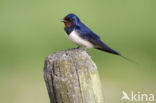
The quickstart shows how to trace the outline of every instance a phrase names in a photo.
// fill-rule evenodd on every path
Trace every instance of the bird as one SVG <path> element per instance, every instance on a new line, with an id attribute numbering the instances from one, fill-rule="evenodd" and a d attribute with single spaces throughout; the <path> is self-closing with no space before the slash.
<path id="1" fill-rule="evenodd" d="M 80 20 L 78 16 L 72 13 L 71 13 L 67 15 L 63 18 L 62 22 L 63 22 L 65 26 L 64 29 L 69 40 L 73 42 L 75 44 L 79 46 L 77 48 L 83 47 L 88 48 L 93 48 L 113 54 L 118 55 L 129 61 L 133 62 L 133 61 L 120 54 L 120 53 L 111 48 L 100 39 L 100 36 L 99 36 L 95 33 L 83 23 Z"/>
<path id="2" fill-rule="evenodd" d="M 83 47 L 88 48 L 94 48 L 110 53 L 118 55 L 120 55 L 120 53 L 112 49 L 103 42 L 97 34 L 96 34 L 83 23 L 80 21 L 79 17 L 72 13 L 71 13 L 67 15 L 63 18 L 62 22 L 64 22 L 65 26 L 65 28 L 64 29 L 69 40 L 73 42 L 75 44 L 79 46 L 77 48 Z"/>

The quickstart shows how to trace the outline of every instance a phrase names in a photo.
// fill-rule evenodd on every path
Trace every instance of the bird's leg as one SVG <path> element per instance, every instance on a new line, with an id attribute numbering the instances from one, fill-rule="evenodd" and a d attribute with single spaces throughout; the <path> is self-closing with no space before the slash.
<path id="1" fill-rule="evenodd" d="M 85 47 L 81 47 L 80 46 L 81 50 L 85 50 L 86 52 L 87 48 Z"/>
<path id="2" fill-rule="evenodd" d="M 88 49 L 85 47 L 82 49 L 86 51 Z"/>
<path id="3" fill-rule="evenodd" d="M 80 46 L 79 46 L 75 49 L 80 49 Z"/>
<path id="4" fill-rule="evenodd" d="M 78 46 L 76 49 L 86 50 L 85 51 L 88 49 L 85 47 Z"/>

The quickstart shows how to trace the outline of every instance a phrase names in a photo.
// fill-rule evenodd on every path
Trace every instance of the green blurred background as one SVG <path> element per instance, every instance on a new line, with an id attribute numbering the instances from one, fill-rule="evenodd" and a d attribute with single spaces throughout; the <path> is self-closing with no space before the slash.
<path id="1" fill-rule="evenodd" d="M 57 51 L 75 47 L 67 38 L 64 31 L 64 24 L 60 22 L 63 17 L 69 13 L 74 13 L 78 15 L 82 21 L 96 33 L 100 35 L 101 39 L 114 49 L 139 63 L 139 65 L 136 65 L 129 62 L 118 56 L 112 55 L 93 49 L 88 49 L 89 54 L 97 65 L 102 83 L 104 96 L 106 103 L 121 103 L 120 99 L 122 95 L 123 90 L 129 93 L 133 90 L 134 92 L 149 93 L 153 93 L 156 95 L 156 0 L 92 0 L 76 0 L 78 1 L 70 0 L 0 0 L 0 103 L 49 103 L 48 95 L 43 78 L 43 67 L 45 58 L 50 54 Z"/>

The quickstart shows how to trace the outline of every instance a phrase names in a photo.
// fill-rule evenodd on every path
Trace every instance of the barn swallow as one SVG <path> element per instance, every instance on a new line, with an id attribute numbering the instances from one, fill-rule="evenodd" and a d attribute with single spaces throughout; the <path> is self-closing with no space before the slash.
<path id="1" fill-rule="evenodd" d="M 62 22 L 64 22 L 65 26 L 65 28 L 64 29 L 67 35 L 68 39 L 78 46 L 77 48 L 83 47 L 88 48 L 93 48 L 97 49 L 113 54 L 118 55 L 127 60 L 130 62 L 135 63 L 133 64 L 138 64 L 138 63 L 122 55 L 118 52 L 114 50 L 104 43 L 97 34 L 96 34 L 83 23 L 80 20 L 75 14 L 71 13 L 67 15 L 63 18 Z"/>
<path id="2" fill-rule="evenodd" d="M 103 42 L 97 34 L 96 34 L 83 23 L 80 20 L 75 14 L 71 13 L 64 17 L 65 18 L 61 21 L 64 22 L 65 26 L 65 28 L 64 29 L 67 35 L 68 39 L 74 43 L 74 44 L 78 45 L 78 49 L 80 47 L 92 48 L 95 48 L 106 52 L 118 55 L 122 55 L 120 53 L 112 49 Z"/>
<path id="3" fill-rule="evenodd" d="M 78 46 L 77 48 L 83 47 L 88 48 L 93 48 L 97 49 L 113 54 L 118 55 L 127 60 L 130 62 L 137 64 L 136 62 L 122 55 L 118 52 L 114 50 L 104 43 L 97 34 L 96 34 L 83 23 L 80 20 L 75 14 L 71 13 L 67 15 L 63 18 L 62 22 L 64 22 L 65 26 L 65 28 L 64 29 L 67 35 L 68 39 Z"/>

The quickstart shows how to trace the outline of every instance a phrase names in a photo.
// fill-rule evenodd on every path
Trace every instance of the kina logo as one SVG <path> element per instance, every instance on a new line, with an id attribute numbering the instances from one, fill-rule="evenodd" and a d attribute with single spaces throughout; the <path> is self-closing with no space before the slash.
<path id="1" fill-rule="evenodd" d="M 129 101 L 140 102 L 153 102 L 154 100 L 154 94 L 150 93 L 149 94 L 138 92 L 131 91 L 129 96 L 125 91 L 122 91 L 122 94 L 121 101 L 127 101 L 125 100 Z"/>

